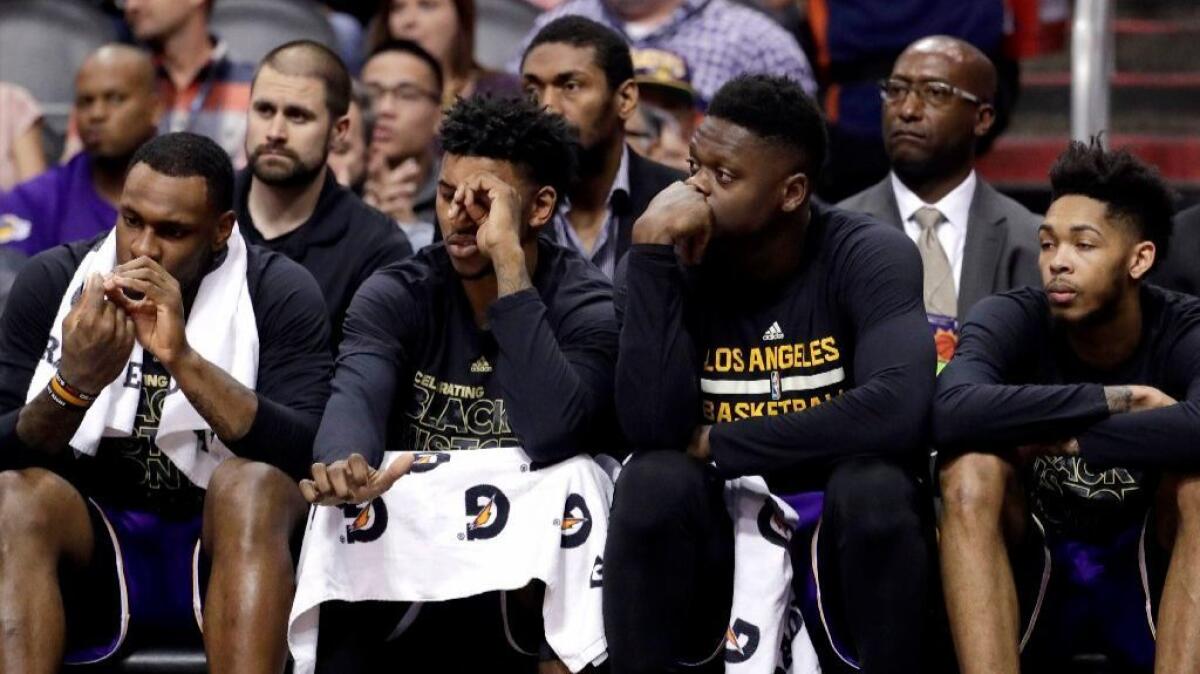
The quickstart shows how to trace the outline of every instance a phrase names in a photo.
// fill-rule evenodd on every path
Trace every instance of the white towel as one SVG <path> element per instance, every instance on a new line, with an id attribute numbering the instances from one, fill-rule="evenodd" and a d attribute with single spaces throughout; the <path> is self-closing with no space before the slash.
<path id="1" fill-rule="evenodd" d="M 252 390 L 256 383 L 259 352 L 258 332 L 246 278 L 247 247 L 235 223 L 224 262 L 202 279 L 185 327 L 188 343 L 195 352 Z M 233 454 L 211 431 L 210 426 L 195 410 L 182 392 L 176 389 L 165 397 L 155 443 L 191 482 L 205 489 L 216 465 Z M 125 387 L 127 366 L 122 375 L 102 390 L 68 444 L 79 454 L 95 455 L 102 437 L 126 437 L 132 434 L 140 393 L 140 379 L 137 387 Z M 52 327 L 45 358 L 39 361 L 27 393 L 27 402 L 41 393 L 47 386 L 61 359 L 62 324 L 88 277 L 94 273 L 107 274 L 117 265 L 115 228 L 100 245 L 85 256 L 65 292 Z M 143 358 L 143 347 L 136 342 L 128 361 L 140 368 Z"/>
<path id="2" fill-rule="evenodd" d="M 744 477 L 726 482 L 725 490 L 726 505 L 734 524 L 734 588 L 730 620 L 723 651 L 726 672 L 733 674 L 818 674 L 821 670 L 809 633 L 794 599 L 792 588 L 793 567 L 788 545 L 798 521 L 797 513 L 783 500 L 771 495 L 764 480 L 759 477 Z"/>
<path id="3" fill-rule="evenodd" d="M 530 460 L 519 447 L 467 451 L 418 453 L 413 472 L 399 480 L 387 493 L 363 506 L 313 507 L 297 573 L 297 591 L 289 621 L 288 639 L 297 674 L 314 671 L 320 604 L 330 600 L 419 602 L 452 600 L 486 592 L 521 588 L 538 578 L 546 584 L 543 612 L 546 641 L 573 673 L 604 660 L 607 650 L 601 609 L 602 561 L 612 495 L 612 479 L 590 457 L 578 456 L 539 470 L 530 470 Z M 386 465 L 400 453 L 388 452 L 382 465 Z"/>

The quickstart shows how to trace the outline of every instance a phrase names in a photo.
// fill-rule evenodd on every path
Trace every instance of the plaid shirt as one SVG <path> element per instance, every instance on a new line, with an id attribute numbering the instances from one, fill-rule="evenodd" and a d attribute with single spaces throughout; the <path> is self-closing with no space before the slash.
<path id="1" fill-rule="evenodd" d="M 743 73 L 765 73 L 788 76 L 800 83 L 811 96 L 816 94 L 816 84 L 809 61 L 792 36 L 765 14 L 729 0 L 685 0 L 666 23 L 638 40 L 634 39 L 625 31 L 624 23 L 599 0 L 570 0 L 562 5 L 539 16 L 524 44 L 528 44 L 539 30 L 550 21 L 567 14 L 580 15 L 604 24 L 622 33 L 634 48 L 656 48 L 676 53 L 686 60 L 692 76 L 692 84 L 706 105 L 725 82 Z"/>
<path id="2" fill-rule="evenodd" d="M 166 111 L 159 123 L 159 133 L 190 131 L 211 138 L 228 152 L 236 167 L 244 166 L 246 160 L 244 146 L 251 85 L 255 68 L 253 64 L 235 62 L 229 57 L 227 43 L 217 41 L 209 62 L 201 69 L 194 80 L 185 89 L 177 89 L 163 68 L 159 66 L 159 92 Z"/>

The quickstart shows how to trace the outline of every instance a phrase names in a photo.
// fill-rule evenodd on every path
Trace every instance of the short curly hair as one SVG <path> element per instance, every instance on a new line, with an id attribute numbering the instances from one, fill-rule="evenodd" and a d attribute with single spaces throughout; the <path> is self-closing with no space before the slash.
<path id="1" fill-rule="evenodd" d="M 760 74 L 736 76 L 720 88 L 708 108 L 708 115 L 722 119 L 744 128 L 765 140 L 783 142 L 798 153 L 797 163 L 814 184 L 818 184 L 828 151 L 828 134 L 824 118 L 816 102 L 806 94 L 799 84 L 788 77 Z"/>
<path id="2" fill-rule="evenodd" d="M 1105 150 L 1099 136 L 1095 136 L 1087 143 L 1072 141 L 1050 169 L 1052 201 L 1068 195 L 1084 196 L 1106 203 L 1108 216 L 1123 220 L 1135 228 L 1139 236 L 1154 243 L 1157 251 L 1156 260 L 1162 260 L 1166 255 L 1172 228 L 1172 219 L 1175 208 L 1174 194 L 1154 167 L 1143 162 L 1127 150 Z"/>
<path id="3" fill-rule="evenodd" d="M 207 200 L 213 215 L 219 216 L 234 209 L 234 171 L 229 156 L 223 148 L 207 137 L 189 132 L 172 132 L 152 138 L 138 148 L 129 161 L 130 168 L 142 162 L 156 172 L 170 177 L 181 178 L 199 177 L 205 180 Z"/>
<path id="4" fill-rule="evenodd" d="M 512 163 L 540 186 L 552 186 L 562 199 L 575 175 L 577 168 L 578 138 L 562 117 L 548 112 L 528 98 L 493 97 L 482 95 L 458 100 L 447 112 L 441 126 L 440 143 L 444 153 L 462 156 L 483 157 Z"/>
<path id="5" fill-rule="evenodd" d="M 530 53 L 539 46 L 546 44 L 565 44 L 578 48 L 592 48 L 594 62 L 605 74 L 609 91 L 614 91 L 625 82 L 634 78 L 634 68 L 629 46 L 621 35 L 609 27 L 579 15 L 567 15 L 549 22 L 537 33 L 522 55 L 522 66 Z"/>

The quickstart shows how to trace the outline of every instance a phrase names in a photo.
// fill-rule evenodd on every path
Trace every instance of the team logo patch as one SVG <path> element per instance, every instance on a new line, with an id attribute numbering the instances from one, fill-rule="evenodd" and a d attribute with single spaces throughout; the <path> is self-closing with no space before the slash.
<path id="1" fill-rule="evenodd" d="M 0 243 L 7 243 L 24 240 L 29 236 L 32 227 L 31 222 L 11 213 L 0 214 Z"/>
<path id="2" fill-rule="evenodd" d="M 451 458 L 451 454 L 446 452 L 419 452 L 414 454 L 414 461 L 410 470 L 413 473 L 421 473 L 430 471 L 445 463 L 449 462 Z"/>
<path id="3" fill-rule="evenodd" d="M 778 322 L 774 321 L 765 332 L 763 336 L 763 341 L 776 341 L 784 338 L 784 334 Z"/>
<path id="4" fill-rule="evenodd" d="M 493 485 L 481 484 L 467 489 L 465 493 L 465 509 L 468 520 L 465 533 L 459 535 L 460 540 L 480 540 L 493 538 L 500 534 L 507 522 L 509 516 L 510 504 L 509 500 L 503 492 Z"/>
<path id="5" fill-rule="evenodd" d="M 758 528 L 761 535 L 767 540 L 781 547 L 787 548 L 792 534 L 791 528 L 787 524 L 782 515 L 771 500 L 767 500 L 764 504 L 757 517 Z"/>
<path id="6" fill-rule="evenodd" d="M 574 548 L 583 544 L 589 536 L 592 528 L 590 511 L 581 495 L 572 493 L 567 497 L 562 518 L 556 521 L 556 525 L 560 526 L 562 533 L 561 548 Z"/>
<path id="7" fill-rule="evenodd" d="M 590 573 L 590 588 L 601 588 L 603 585 L 603 560 L 601 556 L 597 556 Z"/>
<path id="8" fill-rule="evenodd" d="M 727 630 L 726 635 L 724 659 L 727 663 L 740 663 L 749 660 L 754 654 L 759 646 L 760 636 L 759 628 L 741 619 L 736 619 L 733 624 Z"/>
<path id="9" fill-rule="evenodd" d="M 343 516 L 349 521 L 346 525 L 344 535 L 338 538 L 345 543 L 363 543 L 377 540 L 385 531 L 388 521 L 388 515 L 386 507 L 382 498 L 377 498 L 366 504 L 360 505 L 347 504 L 341 506 Z"/>

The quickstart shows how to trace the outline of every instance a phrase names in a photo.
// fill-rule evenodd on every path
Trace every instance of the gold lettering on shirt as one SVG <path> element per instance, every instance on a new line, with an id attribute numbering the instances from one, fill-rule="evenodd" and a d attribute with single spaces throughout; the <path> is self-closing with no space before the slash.
<path id="1" fill-rule="evenodd" d="M 746 350 L 735 347 L 720 347 L 706 351 L 703 367 L 705 373 L 755 373 L 792 370 L 798 368 L 811 368 L 827 365 L 840 360 L 840 351 L 833 336 L 829 336 L 805 342 L 778 344 L 760 347 L 753 347 Z"/>

